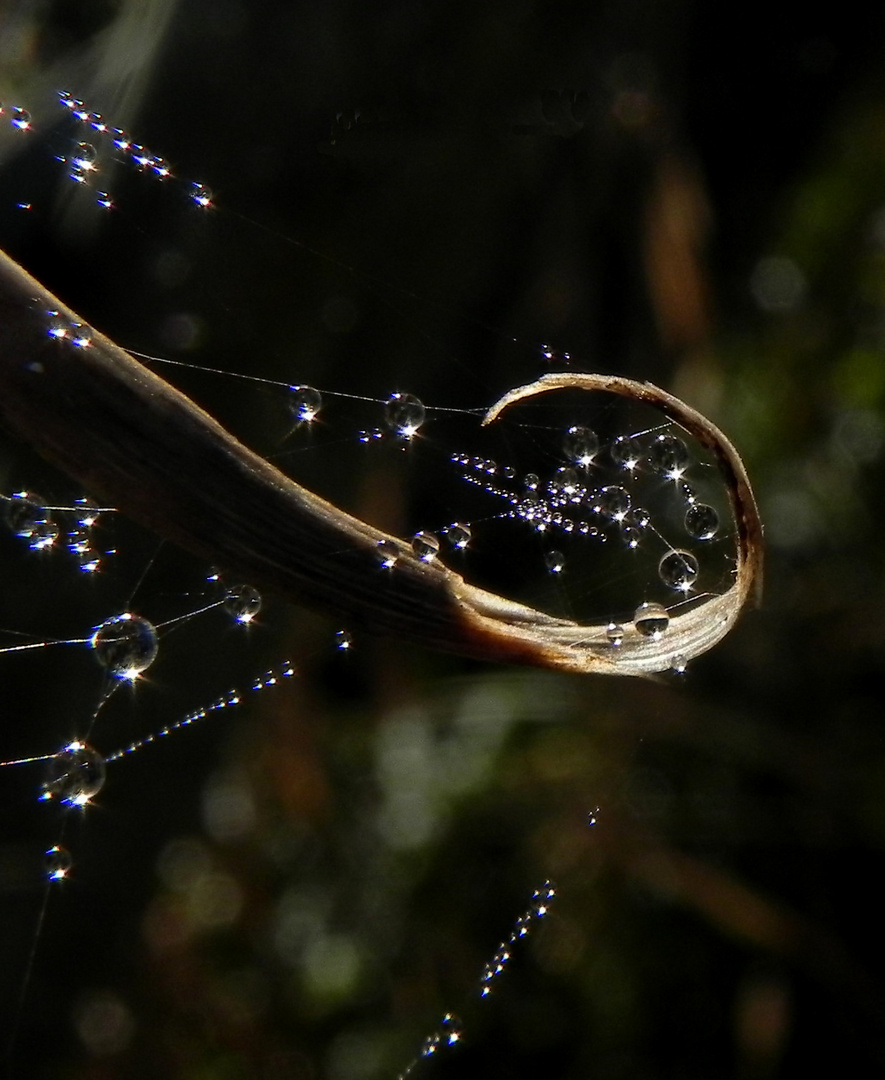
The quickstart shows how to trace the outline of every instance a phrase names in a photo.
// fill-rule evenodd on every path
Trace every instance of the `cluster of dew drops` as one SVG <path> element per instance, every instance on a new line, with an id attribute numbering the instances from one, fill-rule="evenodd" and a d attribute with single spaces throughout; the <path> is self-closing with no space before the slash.
<path id="1" fill-rule="evenodd" d="M 95 575 L 113 552 L 102 549 L 94 538 L 99 515 L 113 512 L 111 508 L 96 507 L 89 499 L 79 499 L 69 506 L 49 506 L 36 492 L 20 491 L 8 496 L 0 495 L 0 512 L 8 531 L 44 557 L 64 550 L 80 571 Z M 217 700 L 105 756 L 83 739 L 72 739 L 55 753 L 0 763 L 4 767 L 43 762 L 44 772 L 38 800 L 68 809 L 87 807 L 104 787 L 108 765 L 214 713 L 241 703 L 245 694 L 232 689 Z M 87 647 L 105 676 L 105 684 L 91 721 L 119 686 L 136 682 L 156 660 L 162 632 L 169 623 L 157 625 L 129 609 L 105 619 L 81 638 L 19 643 L 0 649 L 0 653 L 62 645 Z M 215 572 L 208 579 L 214 597 L 197 609 L 169 621 L 177 623 L 218 607 L 237 624 L 245 626 L 253 621 L 262 607 L 261 593 L 249 584 L 224 585 Z M 70 853 L 58 843 L 45 852 L 45 875 L 50 883 L 66 879 L 73 865 Z M 254 680 L 248 691 L 253 693 L 275 686 L 296 672 L 287 661 Z"/>

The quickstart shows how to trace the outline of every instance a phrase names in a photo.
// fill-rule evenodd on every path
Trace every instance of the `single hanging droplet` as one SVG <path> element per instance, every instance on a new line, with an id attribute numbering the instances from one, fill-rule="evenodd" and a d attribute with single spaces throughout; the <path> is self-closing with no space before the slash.
<path id="1" fill-rule="evenodd" d="M 378 541 L 377 549 L 378 557 L 382 567 L 386 569 L 391 569 L 396 564 L 399 554 L 399 550 L 397 546 L 393 541 L 387 540 Z"/>
<path id="2" fill-rule="evenodd" d="M 649 452 L 649 460 L 652 470 L 670 479 L 679 479 L 690 463 L 690 456 L 688 448 L 683 440 L 675 435 L 659 434 L 652 442 Z"/>
<path id="3" fill-rule="evenodd" d="M 209 187 L 197 182 L 193 182 L 190 189 L 189 196 L 194 203 L 201 208 L 208 208 L 212 205 L 213 193 Z"/>
<path id="4" fill-rule="evenodd" d="M 438 538 L 432 533 L 424 531 L 415 534 L 411 543 L 413 553 L 422 561 L 430 563 L 436 558 L 439 552 L 440 545 Z"/>
<path id="5" fill-rule="evenodd" d="M 619 530 L 621 540 L 626 547 L 631 550 L 636 550 L 640 545 L 642 538 L 642 534 L 641 530 L 634 526 L 621 522 Z"/>
<path id="6" fill-rule="evenodd" d="M 613 623 L 609 623 L 606 630 L 606 636 L 609 643 L 612 647 L 616 648 L 622 645 L 624 637 L 624 628 L 619 624 Z"/>
<path id="7" fill-rule="evenodd" d="M 314 422 L 322 406 L 322 396 L 320 392 L 312 387 L 304 385 L 290 387 L 288 406 L 294 420 L 297 424 Z"/>
<path id="8" fill-rule="evenodd" d="M 70 159 L 72 166 L 81 171 L 91 171 L 94 167 L 98 157 L 98 152 L 96 148 L 93 144 L 86 142 L 80 142 L 75 147 Z"/>
<path id="9" fill-rule="evenodd" d="M 10 123 L 17 129 L 23 131 L 29 130 L 31 126 L 31 115 L 26 109 L 16 106 L 12 106 L 10 113 Z"/>
<path id="10" fill-rule="evenodd" d="M 469 545 L 472 535 L 470 527 L 464 524 L 458 523 L 454 523 L 446 529 L 446 536 L 449 542 L 454 548 L 463 550 Z"/>
<path id="11" fill-rule="evenodd" d="M 577 465 L 584 467 L 590 466 L 599 449 L 599 439 L 595 432 L 586 426 L 574 425 L 568 429 L 563 440 L 563 450 L 567 458 Z"/>
<path id="12" fill-rule="evenodd" d="M 75 740 L 66 746 L 49 760 L 40 796 L 41 801 L 57 799 L 60 803 L 70 806 L 84 806 L 100 791 L 105 781 L 106 769 L 104 758 L 96 751 L 82 742 Z"/>
<path id="13" fill-rule="evenodd" d="M 335 633 L 336 646 L 339 650 L 346 651 L 351 649 L 353 644 L 353 640 L 350 632 L 342 628 Z"/>
<path id="14" fill-rule="evenodd" d="M 631 496 L 625 488 L 615 485 L 600 488 L 595 500 L 595 506 L 602 517 L 615 521 L 623 521 L 631 507 Z"/>
<path id="15" fill-rule="evenodd" d="M 385 406 L 385 420 L 388 427 L 393 433 L 405 440 L 411 440 L 422 426 L 426 417 L 426 411 L 422 402 L 412 394 L 398 392 L 391 395 Z"/>
<path id="16" fill-rule="evenodd" d="M 443 1018 L 442 1023 L 442 1031 L 446 1044 L 451 1046 L 461 1041 L 463 1037 L 463 1023 L 457 1015 L 448 1012 Z"/>
<path id="17" fill-rule="evenodd" d="M 90 643 L 99 661 L 113 677 L 132 681 L 151 665 L 156 657 L 158 649 L 158 637 L 155 628 L 148 620 L 127 612 L 106 620 L 93 633 Z"/>
<path id="18" fill-rule="evenodd" d="M 644 603 L 639 606 L 634 614 L 634 626 L 637 631 L 644 636 L 658 640 L 666 630 L 669 624 L 669 614 L 661 604 L 653 603 Z"/>
<path id="19" fill-rule="evenodd" d="M 14 534 L 24 539 L 30 539 L 42 524 L 46 523 L 50 518 L 48 512 L 44 508 L 42 498 L 34 493 L 22 491 L 14 494 L 6 503 L 4 518 L 6 523 Z"/>
<path id="20" fill-rule="evenodd" d="M 619 436 L 613 440 L 609 452 L 614 465 L 634 471 L 643 455 L 642 446 L 638 439 L 632 436 Z"/>
<path id="21" fill-rule="evenodd" d="M 557 550 L 552 550 L 545 553 L 545 563 L 547 568 L 550 573 L 558 574 L 563 572 L 565 565 L 565 559 L 563 553 Z"/>
<path id="22" fill-rule="evenodd" d="M 719 516 L 714 507 L 703 503 L 693 503 L 686 512 L 684 521 L 686 532 L 696 540 L 709 540 L 715 535 L 719 528 Z"/>
<path id="23" fill-rule="evenodd" d="M 537 491 L 540 483 L 540 480 L 537 474 L 531 473 L 527 473 L 524 478 L 524 485 L 527 491 Z"/>
<path id="24" fill-rule="evenodd" d="M 249 584 L 239 584 L 228 589 L 223 602 L 224 609 L 229 614 L 240 624 L 248 624 L 253 620 L 260 610 L 262 605 L 262 597 L 259 591 Z"/>
<path id="25" fill-rule="evenodd" d="M 55 845 L 46 850 L 44 857 L 44 866 L 47 879 L 51 882 L 63 881 L 68 875 L 72 866 L 72 857 L 66 849 L 58 845 Z"/>
<path id="26" fill-rule="evenodd" d="M 684 675 L 687 669 L 687 662 L 684 656 L 677 654 L 672 659 L 672 671 L 677 675 Z"/>
<path id="27" fill-rule="evenodd" d="M 673 589 L 685 592 L 690 590 L 699 573 L 699 565 L 697 559 L 689 552 L 681 550 L 671 550 L 662 557 L 659 564 L 659 575 L 664 584 Z"/>

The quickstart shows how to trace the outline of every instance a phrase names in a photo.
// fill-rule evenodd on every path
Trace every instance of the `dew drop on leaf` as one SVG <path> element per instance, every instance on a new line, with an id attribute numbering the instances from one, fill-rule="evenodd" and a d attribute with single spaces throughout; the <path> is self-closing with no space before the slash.
<path id="1" fill-rule="evenodd" d="M 645 602 L 638 607 L 634 615 L 634 627 L 642 635 L 657 640 L 666 630 L 669 624 L 669 615 L 666 609 L 660 604 L 652 602 Z"/>
<path id="2" fill-rule="evenodd" d="M 412 550 L 416 557 L 425 562 L 429 563 L 435 560 L 439 552 L 440 545 L 437 537 L 432 533 L 426 531 L 422 531 L 415 534 L 411 542 Z"/>

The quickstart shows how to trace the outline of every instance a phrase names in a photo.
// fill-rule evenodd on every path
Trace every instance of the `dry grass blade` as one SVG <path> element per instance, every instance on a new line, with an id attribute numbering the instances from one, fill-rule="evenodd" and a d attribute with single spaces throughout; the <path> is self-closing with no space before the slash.
<path id="1" fill-rule="evenodd" d="M 334 614 L 344 622 L 479 659 L 530 664 L 577 672 L 641 675 L 667 670 L 677 655 L 691 660 L 721 639 L 758 586 L 761 557 L 761 528 L 743 466 L 732 446 L 714 426 L 678 400 L 652 387 L 617 378 L 571 374 L 550 376 L 508 394 L 484 418 L 489 424 L 514 402 L 558 388 L 602 390 L 649 402 L 686 428 L 719 457 L 738 527 L 737 577 L 728 592 L 674 618 L 660 641 L 648 640 L 628 625 L 622 647 L 613 649 L 602 626 L 586 626 L 552 616 L 475 587 L 439 562 L 427 563 L 414 556 L 408 544 L 365 523 L 310 492 L 243 445 L 198 406 L 100 333 L 94 331 L 86 348 L 47 332 L 47 312 L 82 327 L 83 321 L 11 259 L 0 253 L 0 415 L 8 427 L 99 497 L 160 534 L 254 584 Z M 385 541 L 397 552 L 392 566 L 382 570 L 378 544 Z"/>

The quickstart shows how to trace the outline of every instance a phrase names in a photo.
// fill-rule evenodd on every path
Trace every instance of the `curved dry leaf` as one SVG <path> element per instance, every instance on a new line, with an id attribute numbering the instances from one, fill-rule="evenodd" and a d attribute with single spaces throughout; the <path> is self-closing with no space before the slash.
<path id="1" fill-rule="evenodd" d="M 427 563 L 414 556 L 409 544 L 367 524 L 302 487 L 237 440 L 201 408 L 96 330 L 86 349 L 47 334 L 47 311 L 83 327 L 84 321 L 0 251 L 0 414 L 7 426 L 97 496 L 162 535 L 257 586 L 331 613 L 348 624 L 479 659 L 529 664 L 583 673 L 642 675 L 668 670 L 677 656 L 689 661 L 721 640 L 749 599 L 758 594 L 761 568 L 761 528 L 747 477 L 736 451 L 718 429 L 685 404 L 652 386 L 614 377 L 575 374 L 549 375 L 502 398 L 484 418 L 489 425 L 516 401 L 563 388 L 614 393 L 656 405 L 716 454 L 728 489 L 738 534 L 736 579 L 729 591 L 675 616 L 659 641 L 643 637 L 628 623 L 622 646 L 613 649 L 606 636 L 606 625 L 584 625 L 552 616 L 471 585 L 439 561 Z M 379 570 L 379 543 L 397 554 L 390 570 Z"/>

